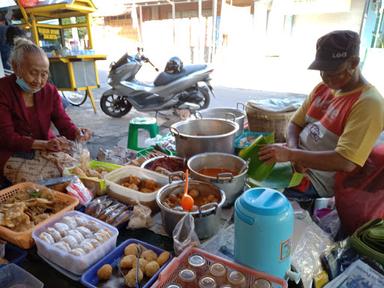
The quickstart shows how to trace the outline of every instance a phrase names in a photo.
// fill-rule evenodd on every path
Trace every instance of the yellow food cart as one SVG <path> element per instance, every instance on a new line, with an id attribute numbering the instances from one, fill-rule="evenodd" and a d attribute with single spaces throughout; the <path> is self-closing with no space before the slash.
<path id="1" fill-rule="evenodd" d="M 27 28 L 30 27 L 34 41 L 47 52 L 50 62 L 50 68 L 51 80 L 60 91 L 78 91 L 80 96 L 75 100 L 69 101 L 75 105 L 79 105 L 83 104 L 88 96 L 91 101 L 94 110 L 96 113 L 96 107 L 92 91 L 92 89 L 100 86 L 96 64 L 96 60 L 105 60 L 107 55 L 94 55 L 91 25 L 92 20 L 90 14 L 96 10 L 96 8 L 91 0 L 52 0 L 48 1 L 36 0 L 17 0 Z M 78 38 L 81 33 L 82 39 Z"/>

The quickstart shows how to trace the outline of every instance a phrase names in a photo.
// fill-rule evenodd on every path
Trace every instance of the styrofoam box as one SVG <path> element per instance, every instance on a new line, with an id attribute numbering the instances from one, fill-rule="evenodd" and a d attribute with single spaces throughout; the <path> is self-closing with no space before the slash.
<path id="1" fill-rule="evenodd" d="M 86 214 L 76 211 L 71 211 L 66 213 L 60 218 L 53 221 L 49 222 L 33 231 L 32 236 L 36 243 L 38 254 L 41 255 L 50 261 L 68 271 L 75 274 L 80 275 L 92 265 L 116 247 L 117 236 L 119 232 L 116 228 L 106 223 Z M 97 223 L 101 229 L 106 228 L 112 233 L 112 237 L 89 253 L 80 256 L 76 256 L 65 251 L 61 250 L 39 238 L 39 235 L 49 227 L 52 227 L 55 223 L 60 222 L 64 216 L 78 216 Z"/>
<path id="2" fill-rule="evenodd" d="M 169 178 L 156 172 L 136 166 L 128 165 L 121 168 L 113 171 L 105 175 L 104 178 L 108 187 L 111 192 L 111 196 L 113 197 L 117 195 L 119 200 L 125 200 L 121 198 L 128 198 L 142 202 L 150 202 L 155 201 L 158 190 L 151 193 L 145 193 L 134 190 L 123 186 L 118 183 L 120 180 L 131 175 L 136 176 L 143 179 L 150 179 L 156 181 L 161 187 L 169 183 Z"/>

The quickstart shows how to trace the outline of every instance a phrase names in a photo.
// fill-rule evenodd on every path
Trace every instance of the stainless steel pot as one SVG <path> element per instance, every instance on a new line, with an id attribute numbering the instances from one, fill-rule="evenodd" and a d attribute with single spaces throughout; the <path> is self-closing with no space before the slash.
<path id="1" fill-rule="evenodd" d="M 143 162 L 140 166 L 142 168 L 149 169 L 150 165 L 154 162 L 159 159 L 166 158 L 175 159 L 173 160 L 178 160 L 184 163 L 184 167 L 185 166 L 185 162 L 186 162 L 184 158 L 179 157 L 175 156 L 157 156 L 152 158 L 151 158 Z M 185 167 L 179 171 L 185 171 Z M 177 172 L 175 171 L 168 171 L 171 172 Z M 156 170 L 155 172 L 157 172 Z"/>
<path id="2" fill-rule="evenodd" d="M 197 119 L 193 120 L 189 120 L 177 122 L 171 125 L 170 130 L 175 137 L 176 149 L 176 153 L 178 157 L 188 158 L 194 155 L 205 152 L 215 152 L 234 153 L 234 145 L 235 135 L 239 128 L 238 124 L 232 121 L 221 119 Z"/>
<path id="3" fill-rule="evenodd" d="M 156 201 L 161 211 L 162 222 L 167 233 L 171 236 L 176 225 L 186 213 L 191 213 L 195 220 L 195 231 L 200 239 L 205 239 L 211 237 L 218 231 L 220 227 L 221 209 L 225 201 L 225 193 L 217 187 L 210 183 L 194 180 L 189 180 L 189 189 L 196 189 L 202 193 L 216 193 L 220 195 L 220 203 L 210 203 L 200 207 L 199 211 L 187 212 L 181 210 L 169 208 L 162 203 L 168 195 L 183 193 L 184 187 L 184 181 L 173 182 L 162 187 L 158 192 L 156 197 Z"/>
<path id="4" fill-rule="evenodd" d="M 235 108 L 223 107 L 216 108 L 212 108 L 200 111 L 196 113 L 201 119 L 216 118 L 230 120 L 234 121 L 239 125 L 239 129 L 235 135 L 235 137 L 236 137 L 242 134 L 244 130 L 244 122 L 246 114 L 245 115 L 244 109 L 244 105 L 241 103 L 237 103 L 237 109 Z M 243 105 L 243 109 L 241 111 L 238 107 L 242 105 Z"/>
<path id="5" fill-rule="evenodd" d="M 243 192 L 246 181 L 248 167 L 246 161 L 239 157 L 234 155 L 223 153 L 201 153 L 190 158 L 187 163 L 187 167 L 191 172 L 191 177 L 197 180 L 199 180 L 212 183 L 224 191 L 226 196 L 226 200 L 223 207 L 233 204 L 237 197 Z M 204 168 L 225 168 L 234 172 L 234 174 L 229 172 L 225 173 L 220 173 L 215 177 L 202 174 L 198 172 Z"/>

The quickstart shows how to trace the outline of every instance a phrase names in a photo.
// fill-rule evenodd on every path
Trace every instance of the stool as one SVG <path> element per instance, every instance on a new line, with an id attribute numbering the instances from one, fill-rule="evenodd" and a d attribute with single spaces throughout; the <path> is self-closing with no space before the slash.
<path id="1" fill-rule="evenodd" d="M 156 118 L 150 117 L 136 117 L 131 120 L 129 124 L 128 139 L 127 148 L 130 149 L 137 150 L 137 151 L 145 149 L 144 147 L 138 147 L 138 143 L 139 131 L 141 129 L 148 131 L 151 138 L 155 138 L 159 131 L 159 128 L 157 124 Z"/>

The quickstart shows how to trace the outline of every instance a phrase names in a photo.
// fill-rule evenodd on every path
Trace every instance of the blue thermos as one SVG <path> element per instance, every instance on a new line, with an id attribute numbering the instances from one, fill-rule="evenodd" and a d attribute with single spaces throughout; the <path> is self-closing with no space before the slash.
<path id="1" fill-rule="evenodd" d="M 258 187 L 250 189 L 244 192 L 235 202 L 235 236 L 234 247 L 235 261 L 239 263 L 259 271 L 282 278 L 286 280 L 291 268 L 291 239 L 293 234 L 294 224 L 294 216 L 293 209 L 290 203 L 284 195 L 278 191 L 267 188 Z"/>

